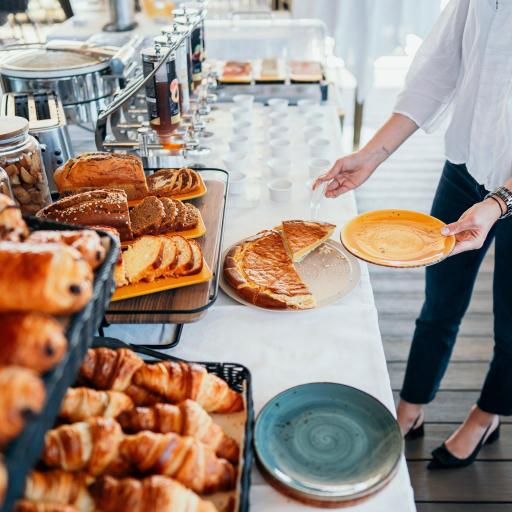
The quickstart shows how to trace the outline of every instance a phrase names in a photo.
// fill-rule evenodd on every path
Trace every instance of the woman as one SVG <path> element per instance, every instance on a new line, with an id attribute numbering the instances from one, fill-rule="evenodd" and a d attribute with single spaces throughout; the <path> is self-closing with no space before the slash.
<path id="1" fill-rule="evenodd" d="M 495 238 L 494 303 L 494 354 L 478 402 L 472 408 L 464 422 L 441 447 L 434 450 L 430 468 L 461 467 L 472 463 L 481 447 L 499 438 L 499 415 L 512 415 L 512 215 L 512 154 L 512 0 L 451 0 L 415 57 L 392 116 L 361 151 L 339 159 L 328 173 L 318 179 L 314 186 L 327 181 L 326 196 L 333 198 L 364 183 L 384 160 L 420 127 L 429 130 L 451 105 L 453 113 L 445 138 L 446 161 L 430 213 L 448 224 L 442 231 L 443 235 L 455 234 L 456 244 L 451 257 L 426 269 L 426 298 L 415 329 L 397 413 L 398 421 L 407 439 L 423 435 L 423 405 L 433 400 L 449 361 L 460 323 L 468 306 L 479 266 L 491 242 Z"/>

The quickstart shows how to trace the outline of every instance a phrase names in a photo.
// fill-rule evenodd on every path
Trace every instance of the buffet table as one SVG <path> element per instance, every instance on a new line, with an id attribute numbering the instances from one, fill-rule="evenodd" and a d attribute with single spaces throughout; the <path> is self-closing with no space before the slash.
<path id="1" fill-rule="evenodd" d="M 237 303 L 222 293 L 206 317 L 197 323 L 186 325 L 179 346 L 172 350 L 172 354 L 189 360 L 238 362 L 248 367 L 253 377 L 255 413 L 277 393 L 298 384 L 317 381 L 329 381 L 347 384 L 367 392 L 381 400 L 393 412 L 394 405 L 367 267 L 362 263 L 362 279 L 350 294 L 335 304 L 314 311 L 276 313 L 250 308 Z M 304 141 L 305 118 L 296 107 L 288 107 L 288 128 L 292 142 L 290 179 L 294 182 L 292 202 L 278 203 L 270 201 L 267 186 L 270 177 L 266 163 L 269 158 L 266 107 L 255 106 L 253 139 L 257 142 L 251 143 L 250 156 L 241 164 L 249 179 L 247 197 L 230 196 L 225 224 L 224 248 L 263 229 L 278 225 L 283 219 L 307 219 L 311 217 L 308 167 L 309 151 Z M 398 473 L 391 483 L 377 495 L 349 510 L 381 512 L 391 510 L 403 512 L 416 510 L 405 461 L 402 460 Z M 267 511 L 316 510 L 288 499 L 272 489 L 255 468 L 252 480 L 251 511 Z M 222 105 L 213 115 L 213 121 L 207 128 L 215 134 L 208 143 L 215 151 L 208 165 L 223 167 L 223 159 L 227 151 L 227 140 L 232 136 L 232 121 L 229 105 Z M 336 224 L 338 228 L 333 238 L 339 239 L 339 227 L 355 215 L 357 211 L 353 194 L 347 194 L 336 200 L 322 200 L 319 219 Z M 320 108 L 324 115 L 325 135 L 331 140 L 330 157 L 341 153 L 342 143 L 339 121 L 334 106 L 325 106 Z M 118 325 L 106 329 L 106 334 L 128 341 L 146 342 L 158 326 L 136 326 Z"/>

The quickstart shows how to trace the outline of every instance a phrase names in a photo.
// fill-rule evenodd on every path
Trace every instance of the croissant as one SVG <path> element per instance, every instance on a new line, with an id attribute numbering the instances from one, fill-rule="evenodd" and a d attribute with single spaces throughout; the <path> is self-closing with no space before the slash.
<path id="1" fill-rule="evenodd" d="M 123 393 L 116 391 L 99 391 L 84 387 L 68 388 L 62 403 L 60 413 L 60 418 L 71 423 L 83 421 L 93 417 L 115 418 L 122 412 L 133 408 L 134 404 L 130 397 Z"/>
<path id="2" fill-rule="evenodd" d="M 87 487 L 94 479 L 84 473 L 74 473 L 58 470 L 45 472 L 33 471 L 27 478 L 25 488 L 24 499 L 32 502 L 43 503 L 60 503 L 74 507 L 82 512 L 94 512 L 95 508 L 95 504 L 90 495 Z"/>
<path id="3" fill-rule="evenodd" d="M 180 362 L 165 361 L 160 363 L 146 364 L 140 367 L 134 375 L 133 380 L 135 384 L 161 395 L 168 401 L 172 403 L 178 403 L 188 398 L 197 401 L 207 412 L 237 412 L 243 410 L 244 406 L 242 396 L 230 388 L 227 383 L 215 375 L 208 373 L 205 368 L 199 365 Z"/>
<path id="4" fill-rule="evenodd" d="M 236 479 L 236 471 L 232 464 L 225 460 L 217 458 L 212 449 L 208 446 L 191 437 L 180 436 L 174 433 L 160 434 L 145 431 L 134 435 L 126 436 L 119 447 L 121 458 L 130 462 L 133 468 L 140 472 L 165 475 L 175 479 L 190 489 L 201 494 L 205 494 L 234 488 Z"/>
<path id="5" fill-rule="evenodd" d="M 132 383 L 124 392 L 130 397 L 135 405 L 140 406 L 149 406 L 157 404 L 161 402 L 165 402 L 165 399 L 161 396 L 155 393 L 153 393 L 142 387 L 136 385 Z"/>
<path id="6" fill-rule="evenodd" d="M 5 366 L 0 368 L 0 445 L 3 446 L 17 435 L 23 428 L 27 419 L 41 411 L 45 400 L 46 393 L 44 384 L 40 377 L 35 374 L 30 370 L 16 366 Z"/>
<path id="7" fill-rule="evenodd" d="M 175 432 L 181 435 L 193 437 L 208 445 L 215 451 L 216 455 L 237 464 L 239 457 L 239 448 L 236 442 L 224 433 L 221 427 L 214 423 L 212 419 L 197 402 L 186 400 L 178 405 L 164 404 L 158 404 L 152 407 L 139 407 L 123 412 L 118 419 L 124 431 L 133 433 L 145 430 L 161 433 Z"/>
<path id="8" fill-rule="evenodd" d="M 16 503 L 15 512 L 82 512 L 82 511 L 72 506 L 66 504 L 50 502 L 34 502 L 26 500 L 20 500 Z"/>
<path id="9" fill-rule="evenodd" d="M 123 391 L 130 385 L 133 375 L 138 369 L 144 365 L 143 360 L 136 355 L 131 350 L 123 348 L 115 350 L 104 348 L 98 348 L 94 349 L 89 349 L 80 370 L 80 377 L 97 389 Z"/>
<path id="10" fill-rule="evenodd" d="M 108 418 L 92 418 L 87 421 L 62 426 L 48 431 L 45 436 L 42 460 L 47 467 L 62 469 L 69 471 L 84 471 L 92 475 L 98 475 L 104 473 L 109 466 L 113 467 L 117 462 L 118 448 L 123 437 L 121 427 L 115 420 Z"/>
<path id="11" fill-rule="evenodd" d="M 2 349 L 0 353 L 0 365 L 17 365 L 28 368 L 40 373 L 46 372 L 58 363 L 64 355 L 67 347 L 67 343 L 62 325 L 52 317 L 43 313 L 31 312 L 13 312 L 0 314 L 0 345 Z"/>
<path id="12" fill-rule="evenodd" d="M 140 480 L 129 478 L 118 480 L 110 476 L 102 477 L 91 486 L 91 492 L 95 500 L 98 510 L 105 512 L 120 512 L 121 510 L 133 512 L 217 512 L 216 507 L 211 503 L 202 499 L 193 492 L 177 482 L 167 477 L 155 475 Z"/>

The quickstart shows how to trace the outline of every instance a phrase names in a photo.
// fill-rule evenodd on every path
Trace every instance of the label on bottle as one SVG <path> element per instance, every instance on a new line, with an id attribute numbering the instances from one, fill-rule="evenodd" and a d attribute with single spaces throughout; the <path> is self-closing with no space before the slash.
<path id="1" fill-rule="evenodd" d="M 171 120 L 172 125 L 176 125 L 179 124 L 181 118 L 180 113 L 180 92 L 179 81 L 177 76 L 175 59 L 170 59 L 167 63 L 167 67 L 169 83 L 169 104 Z"/>
<path id="2" fill-rule="evenodd" d="M 192 54 L 192 71 L 193 81 L 196 83 L 201 81 L 202 75 L 203 48 L 203 28 L 201 24 L 194 28 L 191 34 Z"/>

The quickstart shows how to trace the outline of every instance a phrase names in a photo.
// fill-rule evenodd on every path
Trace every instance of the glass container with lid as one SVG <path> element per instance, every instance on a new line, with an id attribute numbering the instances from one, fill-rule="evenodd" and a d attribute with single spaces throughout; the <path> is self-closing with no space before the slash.
<path id="1" fill-rule="evenodd" d="M 32 215 L 51 202 L 51 198 L 44 166 L 41 155 L 41 149 L 37 140 L 28 133 L 28 121 L 22 117 L 12 116 L 5 116 L 0 119 L 0 165 L 6 172 L 9 178 L 13 197 L 19 204 L 24 214 Z"/>

